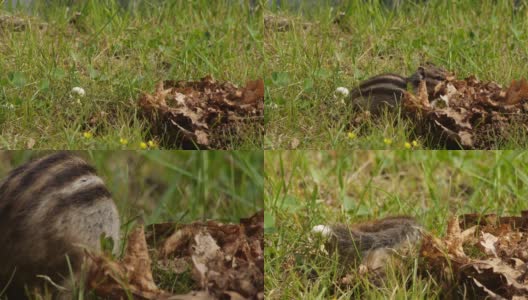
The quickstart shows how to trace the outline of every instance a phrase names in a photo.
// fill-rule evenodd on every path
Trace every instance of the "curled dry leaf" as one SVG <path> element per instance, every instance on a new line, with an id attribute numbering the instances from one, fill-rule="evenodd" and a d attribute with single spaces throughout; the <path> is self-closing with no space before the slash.
<path id="1" fill-rule="evenodd" d="M 430 236 L 424 237 L 421 253 L 424 263 L 420 266 L 422 270 L 436 277 L 442 285 L 447 297 L 460 296 L 460 291 L 464 291 L 469 298 L 520 299 L 528 297 L 528 244 L 528 211 L 524 211 L 520 217 L 498 217 L 494 214 L 488 215 L 469 214 L 462 216 L 461 223 L 455 218 L 450 221 L 447 234 L 444 238 L 440 239 Z"/>
<path id="2" fill-rule="evenodd" d="M 91 266 L 87 278 L 87 285 L 89 289 L 94 290 L 96 294 L 102 297 L 114 299 L 127 299 L 129 294 L 135 299 L 167 299 L 170 295 L 157 287 L 153 280 L 151 269 L 151 261 L 148 252 L 143 226 L 139 226 L 130 234 L 126 250 L 125 256 L 122 262 L 116 262 L 107 257 L 97 255 L 89 252 L 88 256 L 91 260 Z"/>
<path id="3" fill-rule="evenodd" d="M 403 112 L 416 123 L 417 134 L 429 137 L 433 144 L 452 148 L 475 149 L 488 149 L 496 147 L 501 139 L 508 139 L 514 128 L 528 128 L 528 81 L 524 79 L 512 82 L 509 88 L 503 89 L 496 82 L 481 82 L 473 76 L 458 81 L 451 73 L 444 82 L 435 87 L 433 94 L 428 94 L 419 89 L 418 94 L 405 93 L 402 103 Z"/>
<path id="4" fill-rule="evenodd" d="M 221 83 L 208 76 L 198 81 L 165 81 L 158 84 L 153 94 L 144 93 L 139 99 L 138 103 L 143 116 L 148 120 L 155 135 L 160 135 L 160 140 L 168 143 L 168 147 L 178 146 L 187 149 L 197 148 L 214 149 L 223 149 L 236 142 L 251 128 L 252 132 L 257 131 L 260 136 L 263 132 L 264 84 L 262 79 L 247 82 L 245 88 L 240 88 L 228 82 Z"/>
<path id="5" fill-rule="evenodd" d="M 206 291 L 216 298 L 241 299 L 262 299 L 264 287 L 264 263 L 263 254 L 264 246 L 263 242 L 264 236 L 263 226 L 265 214 L 261 211 L 248 219 L 241 219 L 240 224 L 223 224 L 215 221 L 197 222 L 186 225 L 178 225 L 166 223 L 152 225 L 147 236 L 149 241 L 156 245 L 161 260 L 171 259 L 176 260 L 185 259 L 192 269 L 192 275 L 195 281 Z"/>

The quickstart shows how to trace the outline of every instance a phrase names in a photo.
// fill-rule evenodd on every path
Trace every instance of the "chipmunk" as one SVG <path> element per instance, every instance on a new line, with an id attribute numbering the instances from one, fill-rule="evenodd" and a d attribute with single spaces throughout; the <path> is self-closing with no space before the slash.
<path id="1" fill-rule="evenodd" d="M 349 98 L 352 104 L 363 110 L 367 110 L 374 114 L 379 114 L 385 108 L 395 108 L 401 101 L 405 92 L 409 90 L 416 94 L 420 81 L 425 80 L 429 96 L 433 98 L 435 88 L 438 84 L 446 80 L 447 71 L 442 68 L 429 64 L 419 67 L 417 71 L 409 77 L 405 77 L 395 74 L 384 74 L 375 76 L 360 83 L 357 87 L 350 91 Z"/>
<path id="2" fill-rule="evenodd" d="M 24 298 L 25 288 L 38 289 L 44 286 L 45 280 L 36 276 L 43 275 L 60 285 L 67 286 L 72 274 L 67 263 L 69 263 L 74 276 L 80 272 L 84 257 L 84 247 L 100 252 L 100 239 L 103 234 L 113 239 L 115 252 L 118 248 L 120 222 L 117 208 L 101 178 L 97 176 L 94 168 L 78 157 L 66 152 L 59 152 L 27 163 L 11 171 L 0 183 L 0 293 L 7 287 L 7 299 L 17 299 Z"/>
<path id="3" fill-rule="evenodd" d="M 341 265 L 357 268 L 363 267 L 370 271 L 378 272 L 378 274 L 382 274 L 389 261 L 396 254 L 405 254 L 421 241 L 422 233 L 422 228 L 417 223 L 414 218 L 406 216 L 400 216 L 396 217 L 389 217 L 379 220 L 350 225 L 341 224 L 327 225 L 318 225 L 313 227 L 312 232 L 321 234 L 327 239 L 325 246 L 331 254 L 337 251 Z"/>

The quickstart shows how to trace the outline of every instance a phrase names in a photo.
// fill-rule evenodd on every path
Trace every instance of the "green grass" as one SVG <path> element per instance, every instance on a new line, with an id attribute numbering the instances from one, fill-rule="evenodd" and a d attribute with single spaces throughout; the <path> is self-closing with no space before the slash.
<path id="1" fill-rule="evenodd" d="M 185 80 L 197 80 L 209 74 L 219 81 L 229 81 L 242 86 L 249 80 L 262 79 L 262 21 L 261 12 L 250 13 L 249 8 L 234 1 L 224 0 L 214 1 L 202 0 L 180 1 L 143 1 L 136 9 L 124 10 L 112 0 L 54 1 L 52 6 L 40 0 L 31 12 L 24 10 L 6 11 L 0 0 L 0 15 L 8 14 L 32 20 L 28 30 L 18 32 L 10 30 L 0 31 L 0 149 L 26 149 L 31 140 L 35 141 L 33 149 L 139 149 L 141 143 L 155 138 L 149 135 L 149 126 L 138 115 L 136 102 L 142 91 L 153 93 L 156 83 L 164 79 Z M 239 141 L 225 146 L 230 149 L 260 149 L 262 141 L 258 133 L 251 130 Z M 86 89 L 86 96 L 78 101 L 70 96 L 70 91 L 77 86 Z M 98 120 L 97 124 L 89 124 L 93 116 L 99 116 L 102 111 L 108 115 Z M 39 30 L 37 25 L 43 22 L 48 24 L 45 30 Z M 83 132 L 93 132 L 93 138 L 83 138 Z M 70 22 L 77 11 L 82 14 L 74 22 Z M 75 2 L 70 8 L 58 3 Z M 119 142 L 122 138 L 129 141 L 125 146 Z"/>
<path id="2" fill-rule="evenodd" d="M 169 222 L 186 223 L 209 219 L 238 223 L 240 218 L 248 217 L 263 208 L 263 151 L 92 151 L 78 153 L 95 167 L 111 192 L 119 210 L 122 224 L 122 236 L 125 241 L 127 233 L 135 223 L 138 217 L 143 219 L 146 224 Z M 154 266 L 154 277 L 160 287 L 175 293 L 185 293 L 196 287 L 191 284 L 190 273 L 177 274 Z M 45 155 L 36 151 L 0 151 L 0 178 L 6 175 L 9 170 L 34 157 Z"/>
<path id="3" fill-rule="evenodd" d="M 430 278 L 415 276 L 416 268 L 411 266 L 417 261 L 410 261 L 411 267 L 399 269 L 391 268 L 384 287 L 376 288 L 363 279 L 355 286 L 347 288 L 339 285 L 339 266 L 335 257 L 329 257 L 320 250 L 322 243 L 309 233 L 314 225 L 339 222 L 350 223 L 394 215 L 412 215 L 429 231 L 436 236 L 444 236 L 448 217 L 468 213 L 496 213 L 500 215 L 519 215 L 522 210 L 527 209 L 525 201 L 528 195 L 528 152 L 522 151 L 356 151 L 265 151 L 265 171 L 264 201 L 266 209 L 265 232 L 265 299 L 433 299 L 437 298 L 442 288 Z"/>
<path id="4" fill-rule="evenodd" d="M 266 87 L 266 128 L 265 147 L 273 149 L 337 149 L 350 148 L 373 149 L 402 149 L 405 143 L 416 139 L 423 147 L 428 145 L 429 138 L 417 138 L 411 135 L 413 125 L 404 120 L 392 121 L 399 118 L 384 116 L 357 126 L 349 126 L 356 116 L 349 107 L 338 105 L 332 96 L 337 86 L 352 88 L 361 81 L 377 74 L 391 72 L 407 76 L 413 73 L 421 63 L 429 61 L 455 72 L 459 79 L 472 74 L 483 80 L 495 81 L 507 87 L 513 79 L 525 78 L 528 71 L 528 33 L 524 30 L 528 25 L 528 9 L 524 8 L 514 14 L 511 1 L 442 1 L 438 0 L 420 1 L 408 1 L 397 10 L 390 10 L 375 1 L 349 0 L 334 9 L 324 4 L 331 1 L 319 1 L 319 5 L 294 10 L 276 7 L 263 13 L 288 19 L 292 25 L 290 30 L 283 32 L 267 29 L 264 36 Z M 495 147 L 504 149 L 525 148 L 528 144 L 526 129 L 518 126 L 512 136 L 504 140 L 497 139 Z M 338 25 L 333 22 L 338 11 L 346 15 Z M 347 132 L 355 132 L 358 137 L 352 140 L 347 138 Z M 386 137 L 392 139 L 393 143 L 387 146 L 383 141 Z"/>

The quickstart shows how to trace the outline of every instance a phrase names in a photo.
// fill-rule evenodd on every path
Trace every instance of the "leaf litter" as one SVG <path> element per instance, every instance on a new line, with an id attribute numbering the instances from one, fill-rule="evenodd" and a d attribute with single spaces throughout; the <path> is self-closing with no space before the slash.
<path id="1" fill-rule="evenodd" d="M 442 287 L 446 298 L 461 298 L 464 292 L 466 296 L 477 298 L 504 299 L 527 299 L 528 292 L 528 211 L 523 211 L 521 216 L 499 217 L 493 214 L 482 215 L 478 214 L 471 214 L 463 215 L 460 219 L 456 217 L 449 221 L 447 233 L 442 239 L 425 233 L 421 248 L 420 255 L 423 260 L 419 267 L 426 273 L 434 276 Z"/>
<path id="2" fill-rule="evenodd" d="M 453 74 L 449 74 L 444 82 L 439 83 L 432 94 L 428 94 L 423 80 L 420 85 L 417 94 L 405 93 L 402 103 L 403 112 L 416 124 L 417 134 L 432 138 L 432 142 L 448 148 L 479 149 L 487 149 L 496 148 L 501 139 L 508 140 L 511 136 L 514 128 L 522 128 L 525 132 L 528 128 L 528 81 L 524 78 L 517 81 L 513 80 L 508 88 L 504 90 L 498 83 L 481 81 L 474 76 L 461 80 L 456 79 Z"/>
<path id="3" fill-rule="evenodd" d="M 149 225 L 145 233 L 143 226 L 139 226 L 130 234 L 124 258 L 119 261 L 92 253 L 87 253 L 92 263 L 87 279 L 87 285 L 99 296 L 115 299 L 131 297 L 135 299 L 179 299 L 183 300 L 212 299 L 264 299 L 264 276 L 263 239 L 264 213 L 261 211 L 248 218 L 241 219 L 240 224 L 224 224 L 216 221 L 198 222 L 187 224 L 164 223 Z M 181 295 L 175 295 L 158 287 L 153 278 L 151 269 L 153 264 L 171 268 L 174 273 L 182 273 L 190 269 L 194 281 L 201 290 Z"/>
<path id="4" fill-rule="evenodd" d="M 158 83 L 153 94 L 143 93 L 138 100 L 140 111 L 150 124 L 153 134 L 161 137 L 160 139 L 172 148 L 176 146 L 186 149 L 225 149 L 241 140 L 248 130 L 257 131 L 259 136 L 263 135 L 264 118 L 264 84 L 262 79 L 247 82 L 246 87 L 240 88 L 229 82 L 218 82 L 210 76 L 206 76 L 199 81 L 175 81 L 169 80 Z"/>

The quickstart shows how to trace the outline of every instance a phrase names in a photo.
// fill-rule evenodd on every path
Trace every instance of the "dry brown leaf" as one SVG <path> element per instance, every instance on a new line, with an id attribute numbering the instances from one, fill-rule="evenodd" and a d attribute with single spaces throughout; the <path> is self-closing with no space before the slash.
<path id="1" fill-rule="evenodd" d="M 130 234 L 123 262 L 118 263 L 107 257 L 88 253 L 88 256 L 91 260 L 91 267 L 87 279 L 87 286 L 99 296 L 115 299 L 126 299 L 128 294 L 132 295 L 134 299 L 166 299 L 171 295 L 159 289 L 154 282 L 151 271 L 151 262 L 146 244 L 143 226 L 139 226 Z"/>
<path id="2" fill-rule="evenodd" d="M 512 105 L 510 104 L 515 104 L 519 103 L 524 100 L 524 101 L 528 101 L 528 81 L 524 78 L 520 79 L 522 80 L 517 81 L 513 80 L 510 86 L 506 92 L 506 103 Z"/>

